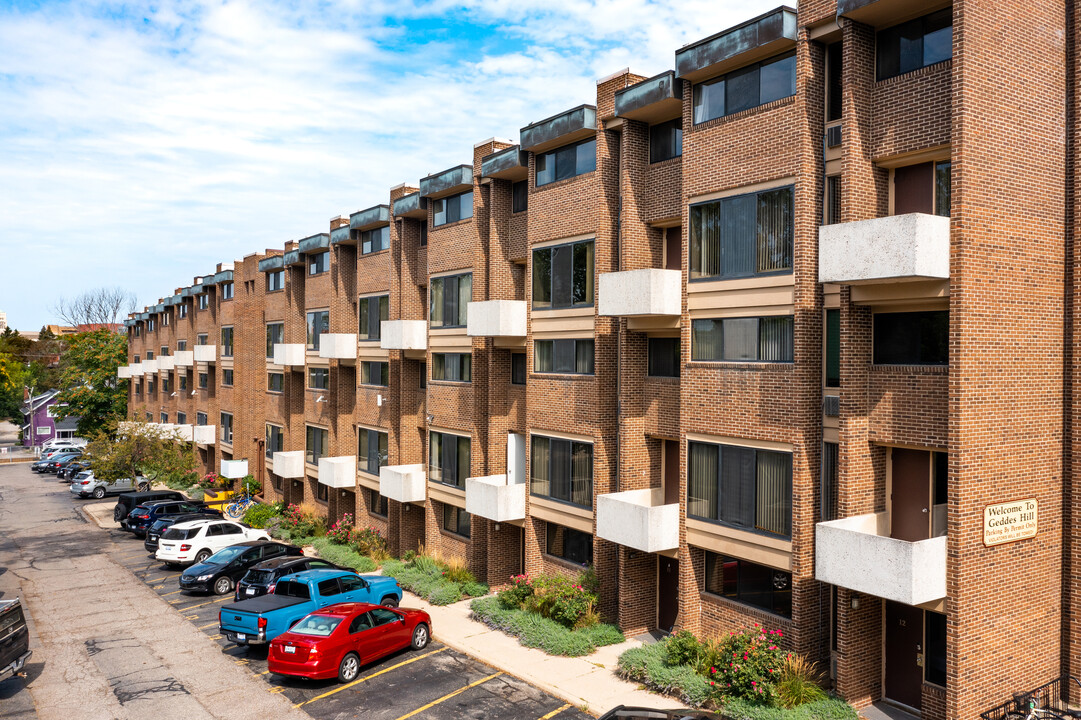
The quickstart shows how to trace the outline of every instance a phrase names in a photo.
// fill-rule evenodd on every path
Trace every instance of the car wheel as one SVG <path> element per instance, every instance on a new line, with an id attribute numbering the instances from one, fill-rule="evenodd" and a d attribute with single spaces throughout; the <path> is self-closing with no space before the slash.
<path id="1" fill-rule="evenodd" d="M 119 522 L 123 519 L 119 506 L 114 509 L 114 521 Z"/>
<path id="2" fill-rule="evenodd" d="M 216 595 L 227 595 L 232 589 L 232 582 L 230 578 L 226 576 L 224 576 L 217 579 L 214 583 L 213 590 Z"/>
<path id="3" fill-rule="evenodd" d="M 350 652 L 344 656 L 339 666 L 338 678 L 339 682 L 345 683 L 352 682 L 358 676 L 360 668 L 360 661 L 358 656 L 354 653 Z"/>
<path id="4" fill-rule="evenodd" d="M 105 489 L 101 487 L 98 487 L 93 490 L 92 495 L 95 499 L 101 499 L 105 497 Z"/>
<path id="5" fill-rule="evenodd" d="M 385 607 L 398 607 L 399 603 L 398 599 L 393 596 L 387 596 L 382 599 L 380 604 Z"/>
<path id="6" fill-rule="evenodd" d="M 411 647 L 415 650 L 420 650 L 426 647 L 430 640 L 430 634 L 427 625 L 423 623 L 419 623 L 416 627 L 413 633 Z"/>
<path id="7" fill-rule="evenodd" d="M 204 549 L 199 552 L 195 557 L 194 563 L 201 563 L 205 561 L 212 553 L 208 550 Z"/>

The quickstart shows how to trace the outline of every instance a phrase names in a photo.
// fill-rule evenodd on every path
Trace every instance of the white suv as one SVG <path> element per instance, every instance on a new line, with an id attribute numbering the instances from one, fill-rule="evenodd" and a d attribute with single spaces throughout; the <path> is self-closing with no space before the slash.
<path id="1" fill-rule="evenodd" d="M 270 540 L 270 536 L 263 530 L 249 528 L 236 522 L 217 520 L 197 520 L 176 524 L 168 528 L 160 537 L 155 558 L 168 565 L 188 565 L 202 561 L 223 548 L 248 540 Z"/>

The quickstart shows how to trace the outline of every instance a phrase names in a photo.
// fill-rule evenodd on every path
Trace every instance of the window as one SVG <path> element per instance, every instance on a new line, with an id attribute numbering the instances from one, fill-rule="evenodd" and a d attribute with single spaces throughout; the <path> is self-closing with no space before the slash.
<path id="1" fill-rule="evenodd" d="M 594 240 L 586 241 L 533 250 L 532 289 L 533 309 L 549 309 L 592 306 L 594 302 Z"/>
<path id="2" fill-rule="evenodd" d="M 467 315 L 468 305 L 472 297 L 472 273 L 432 278 L 430 282 L 431 303 L 430 308 L 430 327 L 463 327 L 467 325 Z"/>
<path id="3" fill-rule="evenodd" d="M 186 413 L 177 411 L 177 424 L 186 424 Z"/>
<path id="4" fill-rule="evenodd" d="M 358 466 L 361 471 L 378 476 L 380 468 L 386 465 L 388 461 L 388 434 L 381 431 L 363 428 L 358 428 Z"/>
<path id="5" fill-rule="evenodd" d="M 326 456 L 328 451 L 328 430 L 311 426 L 306 426 L 306 462 L 310 464 L 318 464 L 318 460 L 322 457 Z"/>
<path id="6" fill-rule="evenodd" d="M 270 372 L 272 373 L 268 373 L 268 390 L 272 392 L 283 392 L 284 388 L 284 374 L 282 373 Z"/>
<path id="7" fill-rule="evenodd" d="M 950 59 L 952 55 L 952 8 L 947 8 L 878 32 L 877 37 L 877 77 L 880 81 Z"/>
<path id="8" fill-rule="evenodd" d="M 178 307 L 178 317 L 182 319 L 186 318 L 188 315 L 188 307 L 186 303 L 181 303 Z"/>
<path id="9" fill-rule="evenodd" d="M 154 379 L 148 377 L 146 384 L 146 389 L 148 394 L 154 394 L 156 391 L 156 384 Z"/>
<path id="10" fill-rule="evenodd" d="M 309 389 L 322 390 L 327 390 L 329 387 L 329 369 L 312 367 L 308 373 L 308 385 Z"/>
<path id="11" fill-rule="evenodd" d="M 167 346 L 161 346 L 158 355 L 160 357 L 167 356 L 165 357 L 169 356 L 169 347 Z"/>
<path id="12" fill-rule="evenodd" d="M 386 387 L 389 386 L 389 362 L 367 361 L 362 361 L 361 366 L 361 384 Z"/>
<path id="13" fill-rule="evenodd" d="M 165 326 L 170 326 L 170 313 L 166 312 L 161 315 L 162 325 Z"/>
<path id="14" fill-rule="evenodd" d="M 896 168 L 893 172 L 892 184 L 893 202 L 892 214 L 897 215 L 917 212 L 949 217 L 951 198 L 951 160 L 921 163 Z"/>
<path id="15" fill-rule="evenodd" d="M 208 417 L 206 413 L 202 412 L 197 412 L 196 421 L 196 425 L 201 426 L 206 426 L 208 421 Z"/>
<path id="16" fill-rule="evenodd" d="M 234 296 L 234 283 L 232 282 L 221 283 L 221 289 L 220 300 L 223 301 L 232 300 Z"/>
<path id="17" fill-rule="evenodd" d="M 935 163 L 934 172 L 934 215 L 949 217 L 951 213 L 951 173 L 952 165 L 951 161 L 941 161 Z"/>
<path id="18" fill-rule="evenodd" d="M 233 327 L 221 327 L 221 357 L 233 357 L 233 338 L 234 336 Z"/>
<path id="19" fill-rule="evenodd" d="M 433 367 L 432 374 L 432 380 L 456 382 L 471 382 L 471 354 L 461 353 L 433 353 L 432 358 Z"/>
<path id="20" fill-rule="evenodd" d="M 535 155 L 535 183 L 537 187 L 594 171 L 596 167 L 596 139 L 590 139 L 581 142 L 567 145 L 548 152 Z"/>
<path id="21" fill-rule="evenodd" d="M 275 323 L 268 323 L 266 326 L 266 358 L 273 358 L 274 354 L 274 345 L 279 344 L 284 342 L 284 323 L 279 322 Z"/>
<path id="22" fill-rule="evenodd" d="M 389 226 L 362 231 L 360 235 L 361 254 L 368 254 L 389 249 L 390 245 L 390 229 Z"/>
<path id="23" fill-rule="evenodd" d="M 154 359 L 155 356 L 153 351 L 151 350 L 147 350 L 145 355 L 146 359 L 146 360 L 150 360 Z"/>
<path id="24" fill-rule="evenodd" d="M 422 222 L 420 225 L 420 230 L 419 245 L 423 247 L 428 245 L 428 226 L 426 222 Z"/>
<path id="25" fill-rule="evenodd" d="M 177 351 L 186 351 L 187 347 L 187 340 L 177 340 Z"/>
<path id="26" fill-rule="evenodd" d="M 591 376 L 594 372 L 594 339 L 559 339 L 557 340 L 534 340 L 535 349 L 534 372 L 541 373 L 587 374 Z"/>
<path id="27" fill-rule="evenodd" d="M 196 345 L 203 346 L 208 345 L 208 334 L 202 333 L 197 335 L 196 341 Z"/>
<path id="28" fill-rule="evenodd" d="M 470 523 L 471 515 L 463 509 L 448 504 L 444 504 L 443 509 L 443 529 L 448 532 L 466 538 L 470 538 Z"/>
<path id="29" fill-rule="evenodd" d="M 233 439 L 233 415 L 230 413 L 226 413 L 222 412 L 220 417 L 221 419 L 221 442 L 231 444 Z"/>
<path id="30" fill-rule="evenodd" d="M 161 413 L 160 414 L 160 423 L 163 424 L 167 424 L 168 422 L 168 414 L 163 412 Z"/>
<path id="31" fill-rule="evenodd" d="M 173 383 L 172 380 L 172 373 L 168 373 L 161 378 L 161 386 L 162 392 L 171 392 Z"/>
<path id="32" fill-rule="evenodd" d="M 234 386 L 234 369 L 224 368 L 223 373 L 222 386 Z"/>
<path id="33" fill-rule="evenodd" d="M 283 488 L 283 484 L 281 476 L 269 473 L 272 480 L 272 484 L 274 488 L 277 492 L 281 493 Z"/>
<path id="34" fill-rule="evenodd" d="M 791 617 L 791 573 L 752 563 L 748 561 L 720 555 L 707 551 L 705 587 L 707 592 L 762 609 L 784 617 Z"/>
<path id="35" fill-rule="evenodd" d="M 134 329 L 134 335 L 137 337 L 141 336 L 141 325 L 137 324 L 136 324 L 133 329 Z"/>
<path id="36" fill-rule="evenodd" d="M 207 310 L 209 306 L 209 298 L 205 292 L 198 295 L 198 309 L 201 311 Z"/>
<path id="37" fill-rule="evenodd" d="M 543 496 L 588 508 L 592 506 L 593 474 L 593 447 L 591 443 L 534 435 L 531 439 L 530 462 L 531 495 Z"/>
<path id="38" fill-rule="evenodd" d="M 842 71 L 842 42 L 836 42 L 826 47 L 826 114 L 825 118 L 826 122 L 840 121 L 842 117 L 843 78 Z"/>
<path id="39" fill-rule="evenodd" d="M 321 335 L 329 332 L 329 311 L 323 311 L 307 312 L 307 344 L 306 346 L 308 350 L 318 350 L 320 346 L 319 339 Z"/>
<path id="40" fill-rule="evenodd" d="M 796 94 L 796 62 L 794 52 L 742 68 L 725 75 L 693 86 L 693 122 L 697 124 L 752 108 Z"/>
<path id="41" fill-rule="evenodd" d="M 838 224 L 841 220 L 841 176 L 838 175 L 834 176 L 830 176 L 826 178 L 826 192 L 824 213 L 823 224 Z"/>
<path id="42" fill-rule="evenodd" d="M 877 365 L 947 365 L 949 350 L 949 311 L 931 311 L 895 313 L 876 313 L 873 317 L 873 363 Z"/>
<path id="43" fill-rule="evenodd" d="M 362 340 L 375 341 L 381 339 L 381 322 L 389 320 L 389 295 L 360 298 L 358 302 L 359 330 L 358 338 Z"/>
<path id="44" fill-rule="evenodd" d="M 745 277 L 792 270 L 793 224 L 793 187 L 785 187 L 720 199 L 690 206 L 689 270 L 691 280 Z"/>
<path id="45" fill-rule="evenodd" d="M 369 513 L 383 517 L 387 517 L 389 513 L 388 500 L 386 497 L 379 494 L 378 490 L 368 489 L 369 503 Z"/>
<path id="46" fill-rule="evenodd" d="M 266 292 L 273 292 L 282 290 L 284 287 L 284 270 L 276 270 L 266 274 Z"/>
<path id="47" fill-rule="evenodd" d="M 179 382 L 179 390 L 184 391 L 188 390 L 188 380 L 187 373 L 183 372 L 178 374 Z"/>
<path id="48" fill-rule="evenodd" d="M 208 382 L 209 378 L 208 373 L 198 373 L 198 389 L 208 389 Z"/>
<path id="49" fill-rule="evenodd" d="M 473 217 L 473 192 L 469 191 L 460 194 L 438 199 L 432 201 L 433 213 L 433 227 L 437 227 Z"/>
<path id="50" fill-rule="evenodd" d="M 329 262 L 330 252 L 324 252 L 308 256 L 308 269 L 309 275 L 315 275 L 325 273 L 329 268 Z"/>
<path id="51" fill-rule="evenodd" d="M 154 318 L 149 318 L 147 321 L 147 329 L 149 333 L 155 331 L 156 323 Z"/>
<path id="52" fill-rule="evenodd" d="M 682 118 L 677 118 L 672 120 L 650 126 L 650 163 L 656 163 L 671 159 L 682 155 Z"/>
<path id="53" fill-rule="evenodd" d="M 526 211 L 528 206 L 528 180 L 523 180 L 512 183 L 511 187 L 512 195 L 512 212 L 517 213 Z"/>
<path id="54" fill-rule="evenodd" d="M 419 362 L 419 385 L 420 389 L 426 389 L 427 385 L 427 365 L 423 362 Z"/>
<path id="55" fill-rule="evenodd" d="M 433 431 L 430 434 L 429 471 L 429 480 L 464 489 L 466 478 L 470 476 L 471 438 Z"/>
<path id="56" fill-rule="evenodd" d="M 691 361 L 755 362 L 793 362 L 793 319 L 790 315 L 776 317 L 750 318 L 700 319 L 692 321 L 691 345 Z"/>
<path id="57" fill-rule="evenodd" d="M 511 384 L 520 385 L 526 385 L 527 372 L 526 355 L 522 353 L 513 353 L 511 356 Z"/>
<path id="58" fill-rule="evenodd" d="M 825 354 L 825 388 L 840 388 L 840 309 L 826 309 Z"/>
<path id="59" fill-rule="evenodd" d="M 689 441 L 688 448 L 687 514 L 691 516 L 738 528 L 789 537 L 791 532 L 792 458 L 790 453 L 735 446 Z"/>
<path id="60" fill-rule="evenodd" d="M 822 442 L 821 490 L 821 520 L 826 522 L 838 518 L 838 443 Z"/>
<path id="61" fill-rule="evenodd" d="M 327 485 L 323 483 L 317 483 L 316 488 L 316 500 L 323 502 L 328 502 L 329 494 Z"/>
<path id="62" fill-rule="evenodd" d="M 925 643 L 926 649 L 925 678 L 927 682 L 943 687 L 947 686 L 947 652 L 947 615 L 931 611 L 925 611 Z"/>
<path id="63" fill-rule="evenodd" d="M 546 554 L 574 563 L 585 566 L 591 565 L 593 561 L 593 539 L 591 535 L 586 533 L 553 523 L 546 522 Z"/>
<path id="64" fill-rule="evenodd" d="M 284 432 L 282 427 L 270 424 L 266 424 L 265 429 L 266 440 L 265 445 L 266 456 L 272 458 L 274 453 L 284 451 Z"/>
<path id="65" fill-rule="evenodd" d="M 149 411 L 145 413 L 146 422 L 150 423 L 151 421 L 152 423 L 152 415 Z"/>
<path id="66" fill-rule="evenodd" d="M 138 355 L 134 355 L 133 358 L 133 364 L 138 364 L 140 361 L 140 356 Z"/>
<path id="67" fill-rule="evenodd" d="M 680 377 L 681 360 L 680 355 L 681 351 L 680 338 L 676 337 L 670 338 L 656 338 L 650 337 L 648 341 L 648 351 L 647 374 L 654 377 Z"/>

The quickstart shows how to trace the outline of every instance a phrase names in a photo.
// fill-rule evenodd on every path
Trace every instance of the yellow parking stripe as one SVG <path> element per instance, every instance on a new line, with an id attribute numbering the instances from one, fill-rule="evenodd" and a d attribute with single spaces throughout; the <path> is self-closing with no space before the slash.
<path id="1" fill-rule="evenodd" d="M 540 717 L 538 720 L 549 720 L 563 711 L 571 707 L 571 703 L 568 703 Z"/>
<path id="2" fill-rule="evenodd" d="M 374 673 L 341 686 L 303 702 L 294 705 L 295 709 L 332 695 L 356 685 L 401 667 L 433 655 L 448 650 L 447 646 L 439 649 L 417 656 Z"/>
<path id="3" fill-rule="evenodd" d="M 176 609 L 183 611 L 187 611 L 205 606 L 211 604 L 219 603 L 229 601 L 233 601 L 233 597 L 230 595 L 210 601 L 199 604 Z"/>
<path id="4" fill-rule="evenodd" d="M 472 688 L 487 682 L 503 674 L 502 670 L 448 694 L 409 713 L 396 719 L 399 720 L 405 720 L 418 714 L 432 707 L 456 696 Z"/>
<path id="5" fill-rule="evenodd" d="M 178 590 L 173 591 L 159 595 L 159 597 L 164 597 L 182 592 L 183 591 L 178 589 Z"/>
<path id="6" fill-rule="evenodd" d="M 220 624 L 216 621 L 203 626 L 202 626 L 196 629 L 203 630 L 212 627 L 218 626 Z"/>

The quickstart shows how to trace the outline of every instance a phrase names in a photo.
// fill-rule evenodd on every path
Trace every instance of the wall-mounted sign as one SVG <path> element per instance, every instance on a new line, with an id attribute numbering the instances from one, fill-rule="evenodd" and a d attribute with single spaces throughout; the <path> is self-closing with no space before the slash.
<path id="1" fill-rule="evenodd" d="M 984 546 L 992 546 L 1035 537 L 1038 529 L 1038 501 L 1034 498 L 987 506 L 984 510 Z"/>

